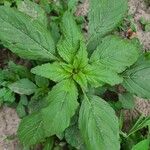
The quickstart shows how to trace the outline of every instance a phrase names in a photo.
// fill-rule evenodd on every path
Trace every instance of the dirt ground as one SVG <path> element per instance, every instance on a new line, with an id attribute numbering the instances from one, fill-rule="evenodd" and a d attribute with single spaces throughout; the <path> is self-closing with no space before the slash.
<path id="1" fill-rule="evenodd" d="M 14 139 L 12 140 L 9 139 L 11 138 L 6 138 L 13 135 L 15 137 L 17 128 L 20 121 L 14 109 L 4 106 L 4 107 L 0 109 L 0 150 L 22 150 L 16 138 L 12 138 Z M 150 20 L 150 7 L 148 8 L 144 2 L 144 0 L 129 0 L 129 14 L 130 14 L 134 15 L 133 20 L 137 28 L 137 35 L 141 43 L 144 47 L 144 50 L 150 50 L 150 32 L 147 32 L 143 31 L 141 25 L 139 21 L 141 17 L 143 17 L 147 20 Z M 150 101 L 145 100 L 137 98 L 136 99 L 136 106 L 135 110 L 131 111 L 126 111 L 126 116 L 129 120 L 137 116 L 142 113 L 146 115 L 150 115 Z M 84 0 L 87 2 L 86 3 L 79 6 L 78 10 L 77 15 L 86 15 L 88 6 L 87 0 Z M 2 62 L 0 57 L 0 65 L 1 67 Z"/>

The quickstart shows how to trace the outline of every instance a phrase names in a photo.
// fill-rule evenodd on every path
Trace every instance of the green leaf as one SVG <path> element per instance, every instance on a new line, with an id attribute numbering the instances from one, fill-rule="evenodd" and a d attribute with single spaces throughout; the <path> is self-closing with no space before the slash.
<path id="1" fill-rule="evenodd" d="M 28 101 L 27 96 L 23 95 L 21 95 L 20 98 L 20 100 L 16 108 L 16 111 L 19 117 L 22 118 L 26 116 L 27 114 L 25 106 L 29 105 L 28 104 Z"/>
<path id="2" fill-rule="evenodd" d="M 129 93 L 122 93 L 124 94 L 119 94 L 119 101 L 124 109 L 133 109 L 135 105 L 135 100 L 133 95 Z"/>
<path id="3" fill-rule="evenodd" d="M 145 25 L 145 30 L 146 32 L 150 32 L 150 23 Z"/>
<path id="4" fill-rule="evenodd" d="M 17 2 L 17 6 L 18 10 L 28 15 L 34 19 L 36 19 L 45 26 L 47 26 L 47 19 L 45 11 L 39 6 L 41 5 L 35 4 L 37 3 L 27 0 L 23 0 L 25 1 L 21 1 Z"/>
<path id="5" fill-rule="evenodd" d="M 50 13 L 51 11 L 50 3 L 52 3 L 48 0 L 41 0 L 40 2 L 39 0 L 39 5 L 44 9 L 46 13 Z"/>
<path id="6" fill-rule="evenodd" d="M 48 104 L 47 95 L 48 97 L 47 92 L 45 93 L 42 89 L 42 91 L 39 89 L 38 89 L 31 98 L 28 105 L 29 112 L 34 113 L 32 112 L 36 112 L 47 106 Z"/>
<path id="7" fill-rule="evenodd" d="M 82 88 L 85 90 L 87 89 L 87 80 L 85 74 L 84 75 L 81 71 L 79 72 L 77 73 L 79 74 L 75 74 L 74 73 L 73 78 L 81 87 Z"/>
<path id="8" fill-rule="evenodd" d="M 20 102 L 23 106 L 27 106 L 28 104 L 28 100 L 27 96 L 23 95 L 20 95 Z"/>
<path id="9" fill-rule="evenodd" d="M 91 86 L 96 87 L 102 86 L 103 84 L 107 83 L 111 85 L 113 85 L 121 83 L 123 81 L 121 77 L 114 72 L 110 70 L 109 71 L 106 67 L 105 69 L 104 66 L 100 65 L 102 66 L 98 65 L 94 64 L 95 65 L 90 65 L 86 66 L 84 72 L 88 81 L 91 85 Z"/>
<path id="10" fill-rule="evenodd" d="M 57 49 L 60 56 L 67 62 L 72 62 L 75 55 L 78 49 L 79 49 L 80 41 L 82 38 L 81 32 L 80 31 L 76 23 L 72 14 L 68 11 L 66 12 L 65 12 L 62 18 L 61 26 L 62 30 L 63 36 L 60 40 L 57 45 Z"/>
<path id="11" fill-rule="evenodd" d="M 1 6 L 0 9 L 0 23 L 1 21 L 0 28 L 0 38 L 3 44 L 13 52 L 21 57 L 28 59 L 37 60 L 53 60 L 57 58 L 54 56 L 55 52 L 55 47 L 54 42 L 49 31 L 42 24 L 30 17 L 12 8 L 9 8 Z"/>
<path id="12" fill-rule="evenodd" d="M 51 64 L 49 63 L 47 63 L 40 66 L 38 66 L 32 69 L 31 72 L 34 74 L 47 78 L 56 82 L 58 82 L 62 80 L 70 77 L 72 75 L 64 69 L 64 68 L 66 64 L 57 62 Z"/>
<path id="13" fill-rule="evenodd" d="M 10 61 L 9 60 L 8 67 L 8 71 L 9 71 L 15 74 L 19 75 L 20 78 L 27 78 L 25 77 L 31 78 L 32 76 L 28 69 L 26 69 L 28 68 L 22 65 L 15 64 L 14 62 Z"/>
<path id="14" fill-rule="evenodd" d="M 121 21 L 123 20 L 124 16 L 127 11 L 128 7 L 127 2 L 126 0 L 90 0 L 89 3 L 89 12 L 88 16 L 89 20 L 89 37 L 90 45 L 89 43 L 90 48 L 92 45 L 95 49 L 97 47 L 100 42 L 100 39 L 109 32 L 111 31 L 118 26 Z"/>
<path id="15" fill-rule="evenodd" d="M 34 93 L 35 92 L 37 88 L 35 84 L 26 78 L 22 79 L 21 79 L 13 83 L 8 85 L 9 89 L 14 92 L 18 94 L 30 95 Z"/>
<path id="16" fill-rule="evenodd" d="M 75 125 L 71 126 L 65 130 L 65 138 L 67 142 L 68 143 L 72 146 L 76 148 L 77 150 L 81 150 L 84 149 L 84 143 L 81 137 L 80 132 L 77 126 L 78 125 Z"/>
<path id="17" fill-rule="evenodd" d="M 34 113 L 22 119 L 21 123 L 20 123 L 18 131 L 18 135 L 19 139 L 23 145 L 28 146 L 33 145 L 41 141 L 45 136 L 45 135 L 43 127 L 43 121 L 41 115 L 40 117 L 40 113 Z"/>
<path id="18" fill-rule="evenodd" d="M 72 11 L 74 13 L 76 9 L 77 3 L 78 5 L 78 0 L 67 0 L 68 5 L 68 9 Z"/>
<path id="19" fill-rule="evenodd" d="M 10 89 L 6 88 L 2 88 L 1 90 L 0 88 L 0 101 L 3 102 L 7 102 L 5 103 L 9 102 L 7 103 L 13 103 L 15 100 L 15 95 L 14 94 Z"/>
<path id="20" fill-rule="evenodd" d="M 118 150 L 120 149 L 119 134 L 119 125 L 118 120 L 115 114 L 115 112 L 109 105 L 109 104 L 99 97 L 97 96 L 92 95 L 88 97 L 85 96 L 80 109 L 79 120 L 79 128 L 82 136 L 85 142 L 87 150 L 101 150 L 99 149 L 106 150 L 111 150 Z"/>
<path id="21" fill-rule="evenodd" d="M 63 81 L 57 84 L 56 85 L 49 94 L 49 105 L 45 108 L 41 110 L 41 114 L 44 122 L 44 128 L 47 136 L 52 136 L 50 135 L 58 134 L 62 132 L 69 126 L 71 117 L 74 115 L 76 110 L 78 106 L 77 97 L 78 99 L 78 94 L 77 89 L 73 81 L 71 80 L 63 80 Z"/>
<path id="22" fill-rule="evenodd" d="M 74 56 L 73 66 L 78 69 L 82 69 L 82 68 L 86 67 L 86 66 L 88 63 L 88 55 L 86 46 L 84 42 L 80 42 L 80 47 L 76 55 L 77 56 Z"/>
<path id="23" fill-rule="evenodd" d="M 93 53 L 90 60 L 93 64 L 99 64 L 105 66 L 108 70 L 110 69 L 118 73 L 123 72 L 126 68 L 130 66 L 134 63 L 135 63 L 138 57 L 138 49 L 135 45 L 128 41 L 120 38 L 116 36 L 106 36 L 102 41 L 102 42 Z"/>
<path id="24" fill-rule="evenodd" d="M 146 139 L 144 140 L 143 140 L 138 143 L 134 146 L 133 146 L 132 150 L 149 150 L 150 146 L 150 139 Z"/>
<path id="25" fill-rule="evenodd" d="M 44 78 L 40 76 L 36 75 L 35 78 L 36 85 L 37 85 L 42 88 L 44 88 L 48 87 L 49 83 L 48 79 Z"/>
<path id="26" fill-rule="evenodd" d="M 123 86 L 130 92 L 137 95 L 138 97 L 149 98 L 150 98 L 150 61 L 146 60 L 142 60 L 144 61 L 138 61 L 134 66 L 129 69 L 123 74 L 124 78 Z"/>
<path id="27" fill-rule="evenodd" d="M 58 43 L 58 42 L 60 38 L 60 33 L 59 24 L 58 23 L 54 21 L 55 22 L 51 22 L 49 26 L 50 26 L 50 28 L 51 34 L 55 42 L 55 44 Z"/>
<path id="28" fill-rule="evenodd" d="M 47 139 L 45 145 L 44 143 L 44 147 L 43 150 L 52 150 L 54 144 L 54 140 L 53 137 L 51 137 Z"/>
<path id="29" fill-rule="evenodd" d="M 16 111 L 19 117 L 22 118 L 26 116 L 27 114 L 25 110 L 25 107 L 21 104 L 23 103 L 19 103 L 16 108 Z"/>

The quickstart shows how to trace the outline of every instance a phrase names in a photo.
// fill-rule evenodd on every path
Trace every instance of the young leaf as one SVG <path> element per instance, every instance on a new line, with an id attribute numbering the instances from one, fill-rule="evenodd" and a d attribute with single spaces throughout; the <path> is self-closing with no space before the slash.
<path id="1" fill-rule="evenodd" d="M 40 115 L 40 113 L 34 113 L 30 115 L 22 119 L 22 120 L 19 126 L 18 132 L 18 136 L 20 140 L 23 145 L 28 146 L 33 145 L 41 141 L 45 136 L 44 130 L 43 127 L 43 121 Z"/>
<path id="2" fill-rule="evenodd" d="M 100 42 L 100 38 L 101 38 L 109 32 L 111 31 L 120 23 L 124 16 L 127 11 L 127 6 L 128 8 L 127 1 L 125 0 L 90 0 L 89 3 L 89 12 L 88 16 L 89 20 L 89 39 L 90 43 L 89 45 L 91 48 L 91 43 L 94 47 L 92 48 L 96 48 Z"/>
<path id="3" fill-rule="evenodd" d="M 66 64 L 57 62 L 52 63 L 54 64 L 47 63 L 40 66 L 38 66 L 32 69 L 31 72 L 37 75 L 47 78 L 56 82 L 58 82 L 62 80 L 70 77 L 71 75 L 70 73 L 66 71 L 63 67 L 65 67 Z"/>
<path id="4" fill-rule="evenodd" d="M 65 12 L 62 18 L 61 26 L 62 30 L 63 36 L 60 40 L 57 45 L 57 49 L 59 54 L 64 60 L 68 62 L 72 62 L 73 59 L 79 47 L 81 38 L 82 37 L 79 29 L 74 19 L 72 14 L 68 11 L 66 12 Z"/>
<path id="5" fill-rule="evenodd" d="M 37 4 L 34 2 L 27 0 L 23 0 L 25 1 L 21 1 L 17 2 L 17 6 L 18 10 L 28 15 L 34 19 L 36 19 L 45 26 L 47 26 L 47 19 L 45 11 Z"/>
<path id="6" fill-rule="evenodd" d="M 93 53 L 90 60 L 93 64 L 103 65 L 107 68 L 112 70 L 118 73 L 122 72 L 123 71 L 128 67 L 135 63 L 138 57 L 138 51 L 137 47 L 128 41 L 122 39 L 116 36 L 106 36 L 102 41 L 102 42 Z"/>
<path id="7" fill-rule="evenodd" d="M 150 139 L 146 139 L 144 140 L 143 140 L 138 143 L 134 146 L 133 146 L 132 150 L 149 150 L 150 146 Z"/>
<path id="8" fill-rule="evenodd" d="M 44 122 L 44 128 L 47 136 L 50 136 L 62 132 L 69 126 L 71 117 L 75 114 L 76 108 L 77 110 L 78 104 L 77 100 L 78 94 L 77 89 L 73 81 L 71 80 L 63 80 L 63 81 L 57 84 L 56 85 L 49 94 L 48 99 L 49 97 L 49 105 L 45 108 L 41 110 L 41 114 Z"/>
<path id="9" fill-rule="evenodd" d="M 132 68 L 128 70 L 123 74 L 124 78 L 123 86 L 130 92 L 137 95 L 137 96 L 145 98 L 150 98 L 150 61 L 146 60 L 144 62 L 144 60 L 142 61 L 138 61 Z"/>
<path id="10" fill-rule="evenodd" d="M 118 84 L 123 82 L 121 81 L 123 81 L 121 77 L 114 72 L 110 70 L 109 71 L 106 67 L 105 69 L 104 66 L 96 65 L 96 64 L 94 65 L 90 65 L 86 66 L 84 72 L 88 81 L 91 85 L 91 86 L 96 87 L 101 86 L 106 83 L 111 84 L 109 85 L 113 85 Z"/>
<path id="11" fill-rule="evenodd" d="M 12 8 L 8 8 L 6 7 L 0 6 L 0 33 L 0 38 L 3 44 L 13 52 L 21 57 L 34 60 L 44 60 L 56 59 L 55 55 L 54 57 L 55 51 L 55 47 L 54 42 L 49 31 L 42 24 L 30 17 Z"/>
<path id="12" fill-rule="evenodd" d="M 77 74 L 75 74 L 74 73 L 73 78 L 81 87 L 82 88 L 85 90 L 87 89 L 87 80 L 85 74 L 84 75 L 81 71 Z"/>
<path id="13" fill-rule="evenodd" d="M 87 150 L 101 150 L 99 149 L 106 150 L 114 150 L 118 150 L 120 149 L 119 134 L 119 125 L 118 120 L 113 109 L 109 106 L 109 104 L 99 97 L 92 95 L 88 97 L 85 96 L 81 106 L 79 117 L 79 126 L 81 134 L 82 135 L 86 145 Z"/>
<path id="14" fill-rule="evenodd" d="M 29 95 L 33 94 L 36 90 L 37 88 L 35 84 L 26 78 L 19 80 L 13 83 L 8 85 L 9 89 L 14 92 L 23 95 L 21 94 L 25 95 Z"/>
<path id="15" fill-rule="evenodd" d="M 74 56 L 73 66 L 76 68 L 82 69 L 83 68 L 87 66 L 88 62 L 88 55 L 86 46 L 84 42 L 80 42 L 80 47 L 76 55 L 77 56 Z"/>

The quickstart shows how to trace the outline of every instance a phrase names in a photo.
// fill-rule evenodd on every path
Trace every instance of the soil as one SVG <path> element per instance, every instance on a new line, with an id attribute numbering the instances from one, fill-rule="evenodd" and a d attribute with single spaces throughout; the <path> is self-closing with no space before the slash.
<path id="1" fill-rule="evenodd" d="M 2 108 L 0 108 L 0 150 L 22 150 L 16 137 L 16 133 L 20 120 L 15 111 L 13 108 L 10 108 L 5 106 Z M 144 48 L 144 50 L 150 50 L 150 32 L 147 32 L 143 31 L 140 21 L 141 17 L 143 17 L 147 20 L 150 20 L 150 6 L 149 9 L 144 1 L 145 0 L 129 0 L 129 14 L 130 14 L 134 15 L 133 20 L 136 26 L 137 30 L 136 34 Z M 141 99 L 136 97 L 136 106 L 134 110 L 129 110 L 131 111 L 126 110 L 124 111 L 127 123 L 128 124 L 135 118 L 139 116 L 140 114 L 149 115 L 150 115 L 150 101 Z M 5 61 L 12 56 L 6 49 L 1 49 L 0 52 L 0 68 L 4 67 L 5 63 Z M 85 2 L 79 6 L 77 10 L 76 15 L 81 15 L 85 16 L 87 14 L 88 10 L 88 0 L 85 0 Z M 8 139 L 7 137 L 9 137 L 12 136 L 14 137 L 13 140 Z"/>

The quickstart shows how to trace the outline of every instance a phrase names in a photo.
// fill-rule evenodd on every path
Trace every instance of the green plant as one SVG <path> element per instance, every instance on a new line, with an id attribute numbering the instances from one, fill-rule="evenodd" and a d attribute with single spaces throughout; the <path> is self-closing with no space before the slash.
<path id="1" fill-rule="evenodd" d="M 120 150 L 120 143 L 119 134 L 120 132 L 118 119 L 112 107 L 104 100 L 95 94 L 96 88 L 111 87 L 118 85 L 123 86 L 126 90 L 119 95 L 130 94 L 135 95 L 146 98 L 150 98 L 150 62 L 149 57 L 145 57 L 140 50 L 139 45 L 131 41 L 123 39 L 115 35 L 107 35 L 117 27 L 123 18 L 127 10 L 127 4 L 126 0 L 93 0 L 89 1 L 89 25 L 88 38 L 86 39 L 81 29 L 77 24 L 71 7 L 75 0 L 68 0 L 68 7 L 55 7 L 54 11 L 58 13 L 57 16 L 50 16 L 53 26 L 49 24 L 43 9 L 38 5 L 29 1 L 24 1 L 28 4 L 32 3 L 34 11 L 30 12 L 19 4 L 18 10 L 15 8 L 11 8 L 3 6 L 0 7 L 0 38 L 4 46 L 10 49 L 12 52 L 25 59 L 34 60 L 34 64 L 40 64 L 31 68 L 31 73 L 37 75 L 36 84 L 42 86 L 42 93 L 46 90 L 45 94 L 46 99 L 40 108 L 34 110 L 27 116 L 23 118 L 19 126 L 18 135 L 22 144 L 26 146 L 34 145 L 40 142 L 45 142 L 47 149 L 52 149 L 55 137 L 55 135 L 61 139 L 65 137 L 68 143 L 77 149 L 99 150 L 108 150 Z M 37 92 L 37 86 L 24 81 L 29 79 L 21 79 L 21 88 L 20 81 L 16 81 L 13 85 L 8 87 L 13 91 L 19 94 L 30 95 Z M 46 78 L 53 82 L 50 87 Z M 75 136 L 70 133 L 78 133 Z M 22 92 L 22 86 L 25 87 Z M 37 97 L 38 93 L 33 99 Z"/>
<path id="2" fill-rule="evenodd" d="M 145 18 L 142 17 L 140 20 L 141 24 L 143 25 L 144 31 L 149 32 L 150 32 L 150 21 L 145 19 Z"/>

